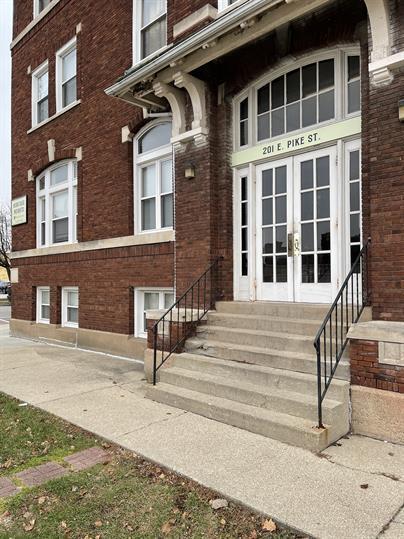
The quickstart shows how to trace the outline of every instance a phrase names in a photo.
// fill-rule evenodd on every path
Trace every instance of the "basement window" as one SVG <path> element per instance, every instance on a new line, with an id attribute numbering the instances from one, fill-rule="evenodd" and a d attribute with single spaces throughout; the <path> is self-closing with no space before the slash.
<path id="1" fill-rule="evenodd" d="M 79 291 L 78 287 L 63 287 L 62 290 L 62 326 L 69 327 L 79 327 Z"/>
<path id="2" fill-rule="evenodd" d="M 37 323 L 43 323 L 50 324 L 50 287 L 37 287 Z"/>
<path id="3" fill-rule="evenodd" d="M 37 179 L 37 247 L 47 247 L 52 245 L 72 243 L 77 241 L 77 164 L 75 160 L 69 161 L 62 161 L 42 172 Z"/>
<path id="4" fill-rule="evenodd" d="M 153 288 L 149 289 L 135 289 L 135 337 L 147 338 L 147 325 L 146 312 L 150 310 L 167 310 L 174 304 L 174 293 L 172 289 L 166 289 Z"/>

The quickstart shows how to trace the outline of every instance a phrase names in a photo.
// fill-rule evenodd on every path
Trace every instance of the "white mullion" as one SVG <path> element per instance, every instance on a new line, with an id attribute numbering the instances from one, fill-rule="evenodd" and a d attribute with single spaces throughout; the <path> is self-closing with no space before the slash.
<path id="1" fill-rule="evenodd" d="M 161 214 L 161 167 L 162 161 L 159 159 L 156 163 L 156 174 L 155 178 L 156 184 L 155 188 L 156 204 L 155 206 L 156 210 L 156 215 L 155 224 L 157 229 L 162 229 Z"/>

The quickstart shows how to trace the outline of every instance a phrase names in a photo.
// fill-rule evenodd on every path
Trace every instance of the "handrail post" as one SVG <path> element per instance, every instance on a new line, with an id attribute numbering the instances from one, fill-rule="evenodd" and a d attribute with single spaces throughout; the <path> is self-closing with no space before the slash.
<path id="1" fill-rule="evenodd" d="M 317 360 L 317 387 L 318 409 L 318 428 L 323 428 L 322 417 L 322 402 L 321 379 L 321 363 L 320 344 L 319 339 L 317 339 L 315 345 Z"/>
<path id="2" fill-rule="evenodd" d="M 158 323 L 156 323 L 153 328 L 153 345 L 154 349 L 153 356 L 153 385 L 156 385 L 157 377 L 157 331 Z"/>

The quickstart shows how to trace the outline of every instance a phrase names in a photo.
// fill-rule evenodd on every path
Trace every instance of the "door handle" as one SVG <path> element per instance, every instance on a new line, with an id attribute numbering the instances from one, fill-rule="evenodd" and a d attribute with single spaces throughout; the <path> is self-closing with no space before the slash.
<path id="1" fill-rule="evenodd" d="M 298 233 L 288 233 L 288 235 L 287 256 L 290 257 L 299 256 L 300 254 L 300 237 Z"/>

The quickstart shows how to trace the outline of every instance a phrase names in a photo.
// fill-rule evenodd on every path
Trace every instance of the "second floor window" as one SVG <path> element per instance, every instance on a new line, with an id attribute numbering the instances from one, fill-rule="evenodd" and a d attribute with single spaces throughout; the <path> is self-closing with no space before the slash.
<path id="1" fill-rule="evenodd" d="M 32 77 L 32 127 L 46 120 L 49 116 L 49 110 L 48 89 L 49 85 L 48 80 L 48 62 L 46 61 L 33 72 Z"/>
<path id="2" fill-rule="evenodd" d="M 59 244 L 77 242 L 77 165 L 75 160 L 71 161 L 64 161 L 45 170 L 37 179 L 37 247 L 43 247 Z"/>
<path id="3" fill-rule="evenodd" d="M 56 108 L 57 112 L 76 102 L 77 98 L 77 76 L 76 53 L 76 39 L 74 38 L 57 52 L 56 57 Z"/>
<path id="4" fill-rule="evenodd" d="M 41 13 L 51 2 L 51 0 L 34 0 L 34 17 L 35 17 Z"/>
<path id="5" fill-rule="evenodd" d="M 166 21 L 167 15 L 166 0 L 134 0 L 135 36 L 135 61 L 138 62 L 154 53 L 166 45 Z"/>

